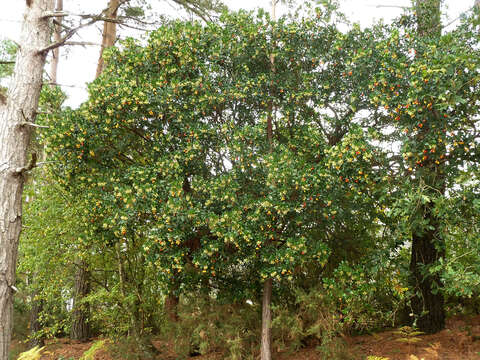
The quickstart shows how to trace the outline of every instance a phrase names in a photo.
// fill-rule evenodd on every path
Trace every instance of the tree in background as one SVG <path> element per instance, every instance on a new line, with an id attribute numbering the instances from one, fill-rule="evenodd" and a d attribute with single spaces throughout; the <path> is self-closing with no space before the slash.
<path id="1" fill-rule="evenodd" d="M 446 205 L 456 197 L 464 198 L 459 188 L 461 175 L 478 167 L 478 122 L 475 117 L 478 112 L 477 93 L 478 81 L 476 77 L 477 58 L 475 46 L 478 40 L 478 32 L 468 18 L 457 30 L 440 36 L 438 1 L 420 5 L 416 16 L 402 18 L 388 30 L 385 39 L 380 41 L 376 48 L 358 54 L 368 62 L 376 51 L 382 68 L 371 78 L 371 104 L 378 107 L 381 121 L 386 127 L 383 131 L 391 141 L 395 139 L 401 143 L 401 156 L 391 156 L 392 175 L 399 181 L 392 190 L 392 196 L 398 198 L 390 213 L 398 219 L 397 238 L 401 244 L 403 240 L 412 242 L 412 253 L 410 267 L 411 310 L 415 317 L 415 325 L 428 334 L 443 329 L 445 318 L 442 281 L 437 267 L 445 261 L 446 242 L 449 238 L 450 225 L 447 220 L 454 209 Z"/>

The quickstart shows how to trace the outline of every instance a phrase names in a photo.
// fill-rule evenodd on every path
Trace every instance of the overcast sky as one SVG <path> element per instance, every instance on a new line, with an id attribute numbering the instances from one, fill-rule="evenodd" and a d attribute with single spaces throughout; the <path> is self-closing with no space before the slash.
<path id="1" fill-rule="evenodd" d="M 69 96 L 68 104 L 75 107 L 86 99 L 86 84 L 94 79 L 99 50 L 97 46 L 84 47 L 76 46 L 62 48 L 62 56 L 59 67 L 58 78 L 59 83 L 65 85 L 64 89 Z M 363 26 L 367 26 L 376 20 L 384 19 L 386 23 L 403 12 L 398 6 L 406 6 L 410 5 L 410 0 L 340 0 L 342 12 L 346 14 L 348 19 L 353 22 L 358 22 Z M 25 0 L 0 0 L 1 7 L 0 18 L 0 39 L 18 40 L 23 12 L 25 5 Z M 65 9 L 77 13 L 94 13 L 104 8 L 109 0 L 64 0 Z M 457 18 L 460 14 L 473 6 L 474 0 L 444 0 L 446 17 L 443 23 L 447 23 Z M 243 0 L 239 1 L 225 0 L 224 2 L 232 9 L 254 9 L 260 6 L 270 10 L 270 0 Z M 82 31 L 73 40 L 78 41 L 101 42 L 101 28 L 99 24 Z M 174 13 L 174 9 L 164 1 L 158 0 L 159 11 Z M 286 10 L 280 5 L 279 13 Z"/>

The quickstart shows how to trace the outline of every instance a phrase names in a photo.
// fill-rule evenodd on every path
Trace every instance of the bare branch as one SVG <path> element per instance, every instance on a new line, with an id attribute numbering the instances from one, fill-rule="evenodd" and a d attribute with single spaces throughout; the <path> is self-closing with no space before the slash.
<path id="1" fill-rule="evenodd" d="M 92 19 L 90 21 L 80 25 L 67 31 L 66 35 L 62 37 L 60 41 L 54 43 L 44 48 L 37 51 L 37 54 L 40 54 L 45 53 L 58 47 L 62 46 L 72 37 L 77 33 L 77 31 L 96 22 L 99 20 Z"/>
<path id="2" fill-rule="evenodd" d="M 70 13 L 65 11 L 48 11 L 50 12 L 46 12 L 42 15 L 42 19 L 44 19 L 54 17 L 62 17 L 71 16 L 75 16 L 75 14 Z M 77 16 L 82 16 L 80 15 L 76 15 Z"/>
<path id="3" fill-rule="evenodd" d="M 53 85 L 63 87 L 69 87 L 73 88 L 86 89 L 86 87 L 85 86 L 71 85 L 66 84 L 62 84 L 55 82 L 49 82 L 46 84 L 51 85 Z"/>
<path id="4" fill-rule="evenodd" d="M 28 126 L 36 128 L 51 128 L 48 126 L 44 126 L 29 122 L 21 122 L 23 123 L 19 123 L 18 126 L 21 127 Z"/>
<path id="5" fill-rule="evenodd" d="M 195 5 L 187 2 L 188 1 L 182 0 L 172 0 L 176 3 L 180 5 L 186 9 L 190 11 L 201 18 L 203 20 L 206 22 L 208 22 L 211 20 L 209 16 L 204 12 L 194 6 Z"/>
<path id="6" fill-rule="evenodd" d="M 142 30 L 143 31 L 148 29 L 141 28 L 126 24 L 120 19 L 110 18 L 96 15 L 98 16 L 92 16 L 90 21 L 89 21 L 67 31 L 66 35 L 59 41 L 52 44 L 44 48 L 37 51 L 37 54 L 41 54 L 49 51 L 64 45 L 67 45 L 67 41 L 72 37 L 81 29 L 88 26 L 100 21 L 106 22 L 110 22 L 114 23 L 138 30 Z M 72 42 L 70 45 L 77 45 Z M 84 45 L 83 43 L 79 45 Z M 94 45 L 90 44 L 88 45 Z M 94 44 L 95 45 L 99 44 Z"/>
<path id="7" fill-rule="evenodd" d="M 65 42 L 64 45 L 69 45 L 74 46 L 72 45 L 89 46 L 101 46 L 101 44 L 92 42 L 82 41 L 68 41 L 70 42 Z"/>
<path id="8" fill-rule="evenodd" d="M 379 8 L 395 8 L 404 9 L 408 9 L 411 7 L 409 6 L 390 5 L 377 5 L 374 7 Z"/>
<path id="9" fill-rule="evenodd" d="M 37 163 L 37 167 L 38 167 L 49 164 L 56 163 L 60 163 L 60 161 L 43 161 L 45 162 L 41 162 Z"/>

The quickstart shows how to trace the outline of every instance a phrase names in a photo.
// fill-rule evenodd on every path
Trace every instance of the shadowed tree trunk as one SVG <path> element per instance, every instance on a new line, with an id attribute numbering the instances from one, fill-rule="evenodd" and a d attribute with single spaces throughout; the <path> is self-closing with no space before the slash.
<path id="1" fill-rule="evenodd" d="M 43 309 L 43 301 L 35 298 L 39 291 L 35 291 L 32 295 L 32 307 L 30 313 L 30 333 L 32 337 L 29 342 L 29 347 L 32 348 L 36 346 L 40 346 L 41 347 L 45 345 L 44 336 L 32 336 L 36 334 L 43 328 L 39 319 L 41 313 Z"/>
<path id="2" fill-rule="evenodd" d="M 13 76 L 7 92 L 7 98 L 5 104 L 0 103 L 0 257 L 0 360 L 8 360 L 12 326 L 12 309 L 19 236 L 21 231 L 22 221 L 22 197 L 26 172 L 35 166 L 36 155 L 32 155 L 32 161 L 28 164 L 27 153 L 32 127 L 27 123 L 33 123 L 35 119 L 42 82 L 43 70 L 46 58 L 46 52 L 38 52 L 49 44 L 50 34 L 49 19 L 42 16 L 45 11 L 51 11 L 53 7 L 53 0 L 28 0 L 23 20 L 19 47 Z"/>
<path id="3" fill-rule="evenodd" d="M 166 295 L 164 308 L 168 318 L 170 321 L 175 323 L 179 321 L 178 311 L 179 297 L 177 296 L 172 292 Z"/>
<path id="4" fill-rule="evenodd" d="M 85 261 L 79 260 L 77 263 L 77 267 L 75 277 L 74 292 L 73 319 L 71 331 L 71 339 L 81 341 L 87 341 L 90 336 L 90 330 L 88 322 L 89 314 L 89 304 L 82 300 L 89 294 L 90 290 L 89 273 Z"/>
<path id="5" fill-rule="evenodd" d="M 271 306 L 272 288 L 273 280 L 270 278 L 265 281 L 263 289 L 262 310 L 262 322 L 261 345 L 261 360 L 271 360 L 271 320 L 272 322 Z"/>
<path id="6" fill-rule="evenodd" d="M 431 204 L 427 204 L 421 207 L 424 218 L 433 229 L 429 229 L 422 232 L 419 231 L 413 234 L 412 241 L 412 250 L 410 267 L 412 287 L 416 292 L 415 296 L 411 300 L 412 311 L 417 317 L 417 327 L 422 331 L 426 333 L 434 333 L 442 330 L 445 326 L 444 297 L 439 289 L 442 285 L 440 278 L 438 274 L 425 274 L 424 268 L 437 262 L 440 258 L 444 258 L 445 254 L 443 247 L 443 242 L 438 233 L 439 224 L 435 216 L 432 212 L 432 208 Z"/>

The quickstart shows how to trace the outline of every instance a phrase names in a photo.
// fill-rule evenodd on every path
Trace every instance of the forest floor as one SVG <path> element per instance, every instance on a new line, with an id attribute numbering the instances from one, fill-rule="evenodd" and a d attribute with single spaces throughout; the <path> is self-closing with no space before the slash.
<path id="1" fill-rule="evenodd" d="M 466 360 L 480 360 L 480 316 L 472 317 L 461 317 L 457 316 L 448 320 L 446 329 L 434 335 L 408 335 L 394 330 L 381 332 L 373 334 L 343 338 L 345 345 L 340 359 L 349 360 L 363 360 L 369 357 L 373 360 Z M 47 345 L 40 360 L 77 360 L 92 346 L 93 342 L 80 343 L 58 338 Z M 313 360 L 328 359 L 320 353 L 316 347 L 309 347 L 294 353 L 280 353 L 274 354 L 274 358 L 280 360 Z M 105 350 L 101 350 L 94 355 L 94 360 L 109 360 L 134 358 L 128 356 L 114 356 Z M 166 350 L 165 344 L 155 341 L 154 345 L 162 348 L 163 352 L 157 359 L 162 360 L 173 360 L 178 358 L 172 350 Z M 192 357 L 191 360 L 216 360 L 222 358 L 222 354 L 217 353 Z M 13 346 L 17 348 L 21 346 L 17 341 Z M 121 351 L 122 355 L 127 355 L 126 351 Z"/>

